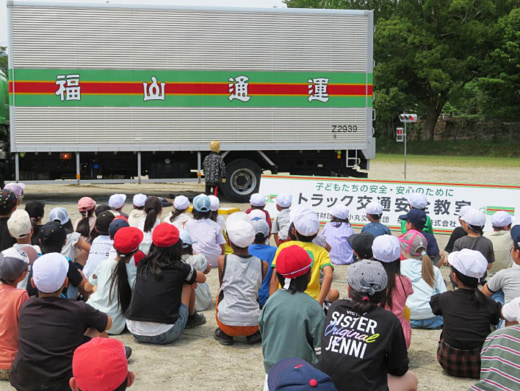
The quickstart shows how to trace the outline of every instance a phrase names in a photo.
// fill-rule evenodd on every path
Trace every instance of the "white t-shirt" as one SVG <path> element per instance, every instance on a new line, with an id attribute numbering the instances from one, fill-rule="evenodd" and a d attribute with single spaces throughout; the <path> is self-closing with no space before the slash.
<path id="1" fill-rule="evenodd" d="M 147 255 L 153 242 L 152 237 L 153 230 L 154 230 L 156 226 L 160 224 L 160 220 L 161 219 L 157 218 L 153 227 L 152 226 L 152 230 L 148 232 L 144 232 L 144 226 L 145 220 L 139 223 L 138 227 L 136 227 L 142 231 L 143 231 L 144 235 L 143 239 L 139 247 L 139 248 L 143 253 Z"/>
<path id="2" fill-rule="evenodd" d="M 222 253 L 221 245 L 226 243 L 219 224 L 210 219 L 206 219 L 196 220 L 194 219 L 187 222 L 185 227 L 194 242 L 192 247 L 193 247 L 194 252 L 204 255 L 211 266 L 215 268 L 218 264 L 218 258 Z"/>
<path id="3" fill-rule="evenodd" d="M 109 257 L 109 253 L 113 246 L 113 242 L 108 235 L 100 235 L 93 240 L 90 250 L 83 272 L 86 278 L 89 279 L 96 269 L 101 262 Z"/>
<path id="4" fill-rule="evenodd" d="M 109 258 L 102 261 L 98 266 L 90 279 L 91 284 L 97 285 L 97 289 L 89 298 L 87 303 L 100 311 L 106 313 L 112 317 L 112 327 L 106 331 L 110 334 L 119 334 L 125 329 L 125 319 L 122 313 L 119 305 L 117 288 L 112 290 L 112 295 L 110 295 L 110 286 L 112 282 L 112 274 L 117 264 L 114 258 Z M 136 276 L 136 268 L 134 260 L 130 260 L 126 265 L 126 269 L 130 286 L 133 292 Z"/>
<path id="5" fill-rule="evenodd" d="M 179 229 L 185 229 L 185 225 L 188 221 L 192 219 L 189 214 L 183 213 L 182 213 L 175 218 L 173 222 L 170 221 L 171 215 L 172 217 L 172 212 L 170 212 L 163 221 L 164 222 L 168 223 L 173 225 Z"/>

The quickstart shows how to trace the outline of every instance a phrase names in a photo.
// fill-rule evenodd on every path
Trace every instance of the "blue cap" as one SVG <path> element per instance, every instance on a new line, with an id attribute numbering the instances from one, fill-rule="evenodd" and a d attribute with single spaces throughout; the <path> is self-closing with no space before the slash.
<path id="1" fill-rule="evenodd" d="M 197 211 L 203 213 L 212 211 L 211 210 L 211 202 L 209 198 L 209 197 L 204 194 L 198 194 L 193 200 L 193 208 Z"/>
<path id="2" fill-rule="evenodd" d="M 400 220 L 405 220 L 409 222 L 416 228 L 421 230 L 423 229 L 425 225 L 427 220 L 427 216 L 425 211 L 420 209 L 412 209 L 405 215 L 398 216 Z"/>
<path id="3" fill-rule="evenodd" d="M 520 225 L 516 225 L 512 227 L 510 233 L 512 238 L 515 243 L 515 247 L 518 248 L 520 248 Z"/>
<path id="4" fill-rule="evenodd" d="M 122 218 L 116 218 L 112 220 L 112 221 L 109 225 L 109 237 L 114 240 L 115 235 L 119 229 L 125 227 L 129 227 L 129 222 Z"/>
<path id="5" fill-rule="evenodd" d="M 325 373 L 317 369 L 307 362 L 299 358 L 288 358 L 280 361 L 273 366 L 268 376 L 268 385 L 270 391 L 307 391 L 311 390 L 330 391 L 337 391 L 332 379 Z"/>

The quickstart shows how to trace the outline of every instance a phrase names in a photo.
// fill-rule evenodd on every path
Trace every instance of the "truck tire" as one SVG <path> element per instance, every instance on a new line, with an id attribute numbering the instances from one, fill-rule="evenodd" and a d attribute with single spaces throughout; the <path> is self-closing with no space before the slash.
<path id="1" fill-rule="evenodd" d="M 222 184 L 222 189 L 223 193 L 230 201 L 237 202 L 249 202 L 251 194 L 258 192 L 262 170 L 256 162 L 246 159 L 239 159 L 233 161 L 226 165 L 226 183 Z"/>

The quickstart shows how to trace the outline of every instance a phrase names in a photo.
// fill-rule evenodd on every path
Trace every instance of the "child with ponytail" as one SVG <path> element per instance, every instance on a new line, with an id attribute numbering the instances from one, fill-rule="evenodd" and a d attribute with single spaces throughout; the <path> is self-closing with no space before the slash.
<path id="1" fill-rule="evenodd" d="M 134 227 L 123 227 L 118 230 L 114 237 L 114 241 L 113 245 L 117 253 L 116 257 L 107 259 L 100 263 L 91 277 L 90 281 L 93 285 L 97 285 L 97 289 L 89 298 L 87 303 L 97 309 L 110 315 L 113 321 L 111 328 L 105 331 L 109 334 L 119 334 L 125 329 L 125 320 L 124 315 L 130 303 L 132 292 L 135 284 L 136 274 L 136 269 L 135 262 L 131 261 L 133 256 L 138 250 L 144 235 L 140 230 Z"/>
<path id="2" fill-rule="evenodd" d="M 321 353 L 317 368 L 326 373 L 333 379 L 338 391 L 355 391 L 376 390 L 405 391 L 417 389 L 417 377 L 408 369 L 409 363 L 405 340 L 399 320 L 395 315 L 378 305 L 386 294 L 387 284 L 387 273 L 379 261 L 363 260 L 350 265 L 348 272 L 348 292 L 351 300 L 338 300 L 332 303 L 328 311 L 321 343 Z"/>
<path id="3" fill-rule="evenodd" d="M 427 241 L 420 231 L 410 230 L 403 235 L 399 237 L 401 248 L 401 255 L 404 259 L 401 263 L 401 274 L 411 279 L 414 293 L 409 296 L 406 302 L 407 307 L 410 309 L 410 323 L 412 328 L 436 329 L 441 328 L 443 324 L 443 320 L 442 316 L 435 316 L 432 311 L 429 305 L 431 296 L 441 293 L 446 292 L 446 286 L 440 271 L 432 262 L 426 251 L 427 247 Z"/>
<path id="4" fill-rule="evenodd" d="M 438 347 L 437 358 L 440 364 L 449 376 L 479 378 L 481 366 L 480 352 L 484 342 L 491 330 L 491 325 L 497 325 L 500 315 L 501 305 L 480 292 L 478 287 L 486 273 L 488 263 L 485 257 L 477 250 L 465 249 L 449 253 L 448 260 L 451 269 L 450 279 L 458 289 L 431 297 L 430 304 L 434 314 L 442 315 L 445 320 Z"/>
<path id="5" fill-rule="evenodd" d="M 141 242 L 140 249 L 144 254 L 148 254 L 149 251 L 152 244 L 152 234 L 155 227 L 160 224 L 160 218 L 162 211 L 162 204 L 159 198 L 154 196 L 149 196 L 145 203 L 144 209 L 146 216 L 144 220 L 140 222 L 137 228 L 141 229 L 143 231 L 144 235 L 143 241 Z"/>

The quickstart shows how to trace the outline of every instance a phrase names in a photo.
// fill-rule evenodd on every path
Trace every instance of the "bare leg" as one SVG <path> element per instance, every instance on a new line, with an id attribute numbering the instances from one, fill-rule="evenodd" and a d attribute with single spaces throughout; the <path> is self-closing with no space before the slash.
<path id="1" fill-rule="evenodd" d="M 408 370 L 403 376 L 395 376 L 388 374 L 388 387 L 390 391 L 416 391 L 418 386 L 418 381 L 416 375 L 412 371 Z"/>

